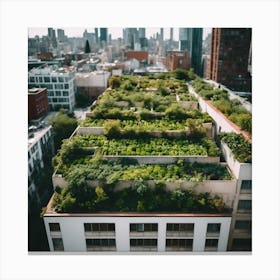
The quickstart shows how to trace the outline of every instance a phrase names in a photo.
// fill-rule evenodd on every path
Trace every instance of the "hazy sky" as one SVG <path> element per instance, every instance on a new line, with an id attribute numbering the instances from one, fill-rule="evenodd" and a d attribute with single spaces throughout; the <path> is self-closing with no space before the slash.
<path id="1" fill-rule="evenodd" d="M 84 27 L 80 28 L 76 27 L 70 28 L 56 27 L 58 28 L 53 28 L 55 29 L 59 28 L 64 29 L 65 33 L 66 36 L 71 37 L 82 37 L 82 35 L 85 29 L 89 32 L 94 32 L 94 28 L 87 28 Z M 41 36 L 46 35 L 47 35 L 47 28 L 30 28 L 29 27 L 28 32 L 29 37 L 34 37 L 37 35 Z M 110 34 L 112 34 L 112 38 L 115 39 L 121 37 L 122 37 L 122 29 L 124 28 L 108 28 L 109 35 Z M 146 37 L 149 38 L 158 32 L 160 32 L 160 28 L 146 28 Z M 173 36 L 174 40 L 178 40 L 179 34 L 179 29 L 177 28 L 173 28 Z M 170 38 L 170 28 L 164 28 L 164 39 L 166 39 Z M 211 32 L 211 28 L 204 28 L 203 31 L 203 39 L 206 37 L 209 32 Z"/>

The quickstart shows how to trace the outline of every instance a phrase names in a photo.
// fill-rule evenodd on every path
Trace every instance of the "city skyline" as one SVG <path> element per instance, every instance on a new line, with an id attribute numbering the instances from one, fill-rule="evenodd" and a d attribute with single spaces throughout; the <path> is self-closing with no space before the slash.
<path id="1" fill-rule="evenodd" d="M 90 33 L 94 32 L 94 28 L 86 27 L 53 27 L 51 28 L 58 29 L 62 29 L 65 31 L 65 35 L 69 37 L 83 37 L 83 32 L 86 30 Z M 37 35 L 41 37 L 42 36 L 47 36 L 48 34 L 48 27 L 31 27 L 33 28 L 28 28 L 28 36 L 29 38 L 33 38 Z M 116 27 L 114 28 L 108 28 L 108 34 L 112 34 L 112 39 L 122 38 L 123 34 L 123 29 L 128 27 Z M 167 27 L 164 28 L 164 39 L 169 39 L 170 37 L 170 28 L 173 28 L 173 39 L 176 41 L 180 40 L 179 39 L 179 28 Z M 149 38 L 154 36 L 157 32 L 160 33 L 160 27 L 144 27 L 146 30 L 146 37 Z M 212 28 L 203 28 L 203 41 L 211 31 Z"/>

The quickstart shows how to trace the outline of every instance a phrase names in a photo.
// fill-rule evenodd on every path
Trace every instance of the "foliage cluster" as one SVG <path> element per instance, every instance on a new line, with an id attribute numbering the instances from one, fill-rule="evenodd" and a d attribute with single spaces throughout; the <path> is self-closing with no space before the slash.
<path id="1" fill-rule="evenodd" d="M 155 138 L 143 139 L 109 139 L 105 136 L 87 135 L 77 135 L 72 138 L 72 141 L 76 142 L 80 147 L 99 147 L 99 149 L 103 155 L 175 155 L 185 155 L 190 156 L 194 155 L 213 156 L 219 156 L 219 150 L 215 143 L 212 139 L 206 138 L 199 139 L 199 141 L 195 141 L 178 139 Z"/>
<path id="2" fill-rule="evenodd" d="M 230 211 L 226 207 L 221 197 L 217 195 L 213 196 L 208 193 L 203 193 L 197 194 L 191 190 L 182 190 L 179 188 L 172 191 L 167 191 L 163 185 L 159 184 L 152 188 L 148 187 L 144 182 L 138 182 L 132 187 L 126 188 L 118 191 L 114 191 L 100 187 L 92 188 L 88 186 L 85 182 L 80 182 L 61 190 L 57 187 L 54 198 L 52 207 L 58 212 L 84 213 L 85 212 L 129 212 L 167 212 L 172 213 L 176 212 L 185 213 L 220 213 Z"/>
<path id="3" fill-rule="evenodd" d="M 205 99 L 207 100 L 211 100 L 213 105 L 217 108 L 223 113 L 233 122 L 238 125 L 241 129 L 246 131 L 251 132 L 252 128 L 252 117 L 251 113 L 246 110 L 242 105 L 239 100 L 235 99 L 230 99 L 226 90 L 220 89 L 213 89 L 213 86 L 203 81 L 199 78 L 196 78 L 193 83 L 193 85 L 197 93 Z"/>
<path id="4" fill-rule="evenodd" d="M 251 163 L 252 159 L 252 148 L 251 143 L 250 143 L 244 139 L 244 138 L 241 134 L 231 133 L 220 133 L 219 136 L 220 140 L 227 144 L 228 146 L 231 150 L 233 154 L 235 159 L 242 163 Z"/>

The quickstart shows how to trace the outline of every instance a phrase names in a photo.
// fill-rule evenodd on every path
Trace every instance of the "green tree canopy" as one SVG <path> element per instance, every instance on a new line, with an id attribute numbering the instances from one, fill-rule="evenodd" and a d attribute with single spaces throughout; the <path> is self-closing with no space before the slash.
<path id="1" fill-rule="evenodd" d="M 61 109 L 54 118 L 50 119 L 49 123 L 53 126 L 54 134 L 54 140 L 55 148 L 57 151 L 60 147 L 63 139 L 69 138 L 77 126 L 77 120 L 74 118 L 67 115 L 65 111 Z"/>

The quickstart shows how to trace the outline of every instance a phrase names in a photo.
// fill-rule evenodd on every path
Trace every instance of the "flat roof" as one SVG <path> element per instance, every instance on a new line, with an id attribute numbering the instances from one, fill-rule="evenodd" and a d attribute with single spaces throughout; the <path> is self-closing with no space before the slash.
<path id="1" fill-rule="evenodd" d="M 179 213 L 173 212 L 175 213 L 161 212 L 127 212 L 109 212 L 87 213 L 58 213 L 54 211 L 51 205 L 54 197 L 54 194 L 53 194 L 47 206 L 46 213 L 45 211 L 44 217 L 230 217 L 233 215 L 230 213 Z"/>

